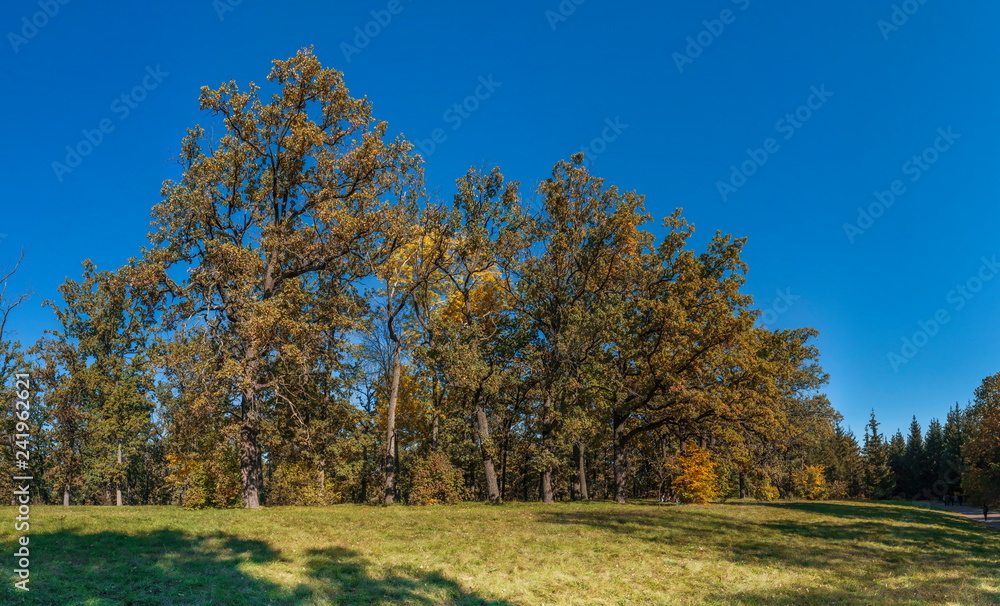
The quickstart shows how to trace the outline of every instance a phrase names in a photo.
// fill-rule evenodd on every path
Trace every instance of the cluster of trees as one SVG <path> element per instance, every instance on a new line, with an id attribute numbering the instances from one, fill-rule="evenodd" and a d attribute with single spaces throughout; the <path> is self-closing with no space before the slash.
<path id="1" fill-rule="evenodd" d="M 351 98 L 338 71 L 323 68 L 307 48 L 271 70 L 272 96 L 231 82 L 202 90 L 201 104 L 215 124 L 191 129 L 180 147 L 180 178 L 164 183 L 146 248 L 114 273 L 85 262 L 82 278 L 62 284 L 62 302 L 49 302 L 58 326 L 27 352 L 0 336 L 3 370 L 31 368 L 36 387 L 32 468 L 42 500 L 65 503 L 180 503 L 190 507 L 353 502 L 440 502 L 654 497 L 666 494 L 697 500 L 708 494 L 759 498 L 875 495 L 865 475 L 872 445 L 860 449 L 820 390 L 825 381 L 810 329 L 767 331 L 743 286 L 747 269 L 740 256 L 744 240 L 717 233 L 699 253 L 688 244 L 695 229 L 676 210 L 654 235 L 642 196 L 607 184 L 587 171 L 580 154 L 557 164 L 526 206 L 518 183 L 506 180 L 499 168 L 469 169 L 450 204 L 435 200 L 424 191 L 420 159 L 402 137 L 387 139 L 385 123 L 374 120 L 368 100 Z"/>
<path id="2" fill-rule="evenodd" d="M 676 212 L 664 219 L 661 238 L 653 236 L 640 194 L 621 191 L 589 173 L 580 154 L 558 164 L 538 188 L 534 209 L 523 204 L 519 186 L 496 169 L 472 169 L 459 179 L 452 203 L 434 201 L 423 190 L 421 160 L 403 138 L 388 139 L 366 100 L 349 97 L 339 71 L 323 68 L 307 49 L 272 68 L 273 97 L 231 82 L 202 91 L 201 104 L 224 134 L 217 141 L 195 126 L 181 144 L 179 179 L 165 182 L 145 249 L 115 273 L 85 264 L 82 280 L 64 283 L 61 302 L 49 302 L 59 326 L 29 352 L 44 405 L 38 408 L 37 477 L 44 478 L 50 498 L 64 502 L 147 503 L 256 507 L 263 503 L 391 502 L 418 494 L 420 500 L 610 498 L 618 500 L 667 492 L 688 444 L 706 449 L 741 492 L 783 485 L 838 417 L 817 389 L 824 383 L 810 329 L 771 331 L 759 327 L 750 296 L 741 293 L 747 267 L 739 258 L 744 241 L 717 233 L 699 254 L 687 244 L 695 229 Z M 427 483 L 440 487 L 441 499 L 428 492 Z"/>
<path id="3" fill-rule="evenodd" d="M 841 447 L 835 464 L 845 480 L 845 496 L 878 499 L 897 499 L 943 501 L 960 501 L 973 505 L 987 504 L 991 507 L 1000 506 L 1000 373 L 984 379 L 975 392 L 973 401 L 964 409 L 958 405 L 948 411 L 943 425 L 938 419 L 931 419 L 925 433 L 914 416 L 905 437 L 899 429 L 890 437 L 879 431 L 879 423 L 873 410 L 860 447 L 852 434 L 839 433 Z"/>

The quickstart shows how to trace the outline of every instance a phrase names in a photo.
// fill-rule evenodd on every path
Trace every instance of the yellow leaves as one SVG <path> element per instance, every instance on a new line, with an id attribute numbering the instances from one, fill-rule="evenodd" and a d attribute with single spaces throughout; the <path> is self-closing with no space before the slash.
<path id="1" fill-rule="evenodd" d="M 456 289 L 448 294 L 445 303 L 439 310 L 439 317 L 447 322 L 462 323 L 469 319 L 481 319 L 502 311 L 509 303 L 509 297 L 500 271 L 488 270 L 473 274 L 467 281 L 472 284 L 464 293 Z"/>
<path id="2" fill-rule="evenodd" d="M 825 466 L 821 465 L 806 465 L 801 469 L 793 472 L 792 479 L 795 490 L 798 495 L 811 500 L 818 500 L 826 497 L 828 490 L 825 474 Z"/>
<path id="3" fill-rule="evenodd" d="M 686 452 L 678 459 L 677 466 L 679 472 L 673 481 L 672 485 L 676 495 L 682 502 L 699 503 L 706 503 L 711 499 L 718 496 L 718 477 L 716 471 L 716 464 L 709 451 L 693 444 L 688 444 L 686 448 Z"/>

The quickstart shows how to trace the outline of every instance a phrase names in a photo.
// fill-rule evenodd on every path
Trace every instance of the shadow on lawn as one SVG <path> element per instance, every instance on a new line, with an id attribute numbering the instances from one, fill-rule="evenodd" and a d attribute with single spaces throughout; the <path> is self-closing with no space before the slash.
<path id="1" fill-rule="evenodd" d="M 962 596 L 989 603 L 1000 603 L 1000 592 L 994 589 L 1000 582 L 1000 535 L 993 529 L 941 511 L 899 503 L 856 503 L 805 502 L 801 503 L 738 503 L 700 508 L 639 506 L 596 512 L 582 511 L 546 512 L 542 518 L 556 524 L 582 524 L 638 540 L 707 550 L 705 557 L 727 560 L 736 564 L 801 571 L 804 581 L 801 585 L 728 593 L 714 597 L 735 603 L 781 605 L 801 604 L 944 603 L 952 600 L 960 588 Z M 753 512 L 727 512 L 726 507 L 778 509 L 756 521 Z M 806 579 L 818 574 L 823 585 L 811 587 Z"/>
<path id="2" fill-rule="evenodd" d="M 112 606 L 121 604 L 159 606 L 183 605 L 256 606 L 292 606 L 326 604 L 366 606 L 376 604 L 406 604 L 416 606 L 447 604 L 459 606 L 514 606 L 512 602 L 488 600 L 466 591 L 440 573 L 402 568 L 392 569 L 381 579 L 368 574 L 368 563 L 354 551 L 340 548 L 308 551 L 305 563 L 307 582 L 291 589 L 245 573 L 244 565 L 275 563 L 300 570 L 303 560 L 288 561 L 264 541 L 242 539 L 227 534 L 194 535 L 174 530 L 163 530 L 137 535 L 108 532 L 82 534 L 72 529 L 30 536 L 31 576 L 28 593 L 12 588 L 12 556 L 0 558 L 0 604 Z M 5 555 L 14 552 L 14 544 L 6 541 L 0 548 Z"/>

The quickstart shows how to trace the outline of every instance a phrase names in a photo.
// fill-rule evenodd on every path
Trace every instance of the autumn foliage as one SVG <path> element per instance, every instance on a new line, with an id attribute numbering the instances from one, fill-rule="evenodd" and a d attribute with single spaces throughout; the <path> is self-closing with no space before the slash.
<path id="1" fill-rule="evenodd" d="M 672 484 L 675 495 L 681 502 L 703 504 L 718 496 L 718 476 L 716 472 L 717 463 L 713 461 L 711 452 L 693 444 L 689 444 L 677 462 L 678 475 L 674 479 Z"/>
<path id="2" fill-rule="evenodd" d="M 448 459 L 446 455 L 438 451 L 433 452 L 417 461 L 412 470 L 411 486 L 408 503 L 416 505 L 451 504 L 457 503 L 463 500 L 465 492 L 462 474 Z"/>

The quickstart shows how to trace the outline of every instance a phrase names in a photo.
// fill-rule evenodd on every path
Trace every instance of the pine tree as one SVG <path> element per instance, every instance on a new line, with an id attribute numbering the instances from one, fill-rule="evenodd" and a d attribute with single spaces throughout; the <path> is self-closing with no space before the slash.
<path id="1" fill-rule="evenodd" d="M 954 496 L 959 495 L 961 491 L 961 480 L 964 467 L 962 452 L 962 445 L 965 439 L 964 424 L 965 413 L 957 402 L 954 408 L 948 411 L 944 428 L 944 451 L 942 467 L 943 480 L 946 484 L 947 494 Z"/>
<path id="2" fill-rule="evenodd" d="M 874 410 L 872 410 L 869 422 L 866 426 L 862 451 L 865 459 L 864 474 L 866 492 L 869 498 L 878 499 L 887 499 L 892 496 L 894 488 L 894 480 L 889 463 L 889 457 L 888 446 L 878 430 L 879 424 L 876 419 Z"/>
<path id="3" fill-rule="evenodd" d="M 922 482 L 926 489 L 919 497 L 933 500 L 941 500 L 948 492 L 947 481 L 945 471 L 945 462 L 946 456 L 944 430 L 939 420 L 935 418 L 930 421 L 924 441 L 924 467 L 922 477 Z"/>
<path id="4" fill-rule="evenodd" d="M 905 448 L 901 458 L 901 475 L 899 479 L 901 496 L 915 500 L 920 498 L 930 488 L 927 482 L 927 463 L 925 458 L 922 429 L 914 414 L 911 422 L 906 440 Z"/>

